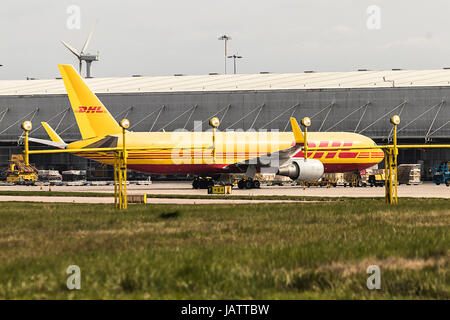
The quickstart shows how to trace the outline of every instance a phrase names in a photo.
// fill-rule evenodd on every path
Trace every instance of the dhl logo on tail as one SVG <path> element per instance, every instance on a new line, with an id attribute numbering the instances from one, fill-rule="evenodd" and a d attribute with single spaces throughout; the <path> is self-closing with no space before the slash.
<path id="1" fill-rule="evenodd" d="M 104 109 L 103 111 L 101 106 L 88 106 L 90 107 L 84 106 L 79 106 L 78 109 L 79 110 L 74 112 L 79 113 L 106 113 L 106 112 Z"/>

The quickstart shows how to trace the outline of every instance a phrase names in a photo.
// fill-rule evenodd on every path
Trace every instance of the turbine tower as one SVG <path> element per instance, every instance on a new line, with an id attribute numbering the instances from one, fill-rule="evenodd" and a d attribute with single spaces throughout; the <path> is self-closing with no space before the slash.
<path id="1" fill-rule="evenodd" d="M 89 34 L 80 52 L 65 42 L 65 41 L 61 40 L 62 44 L 69 50 L 78 58 L 79 62 L 79 72 L 81 76 L 82 66 L 82 61 L 86 61 L 86 78 L 91 78 L 91 73 L 90 71 L 91 67 L 91 63 L 94 61 L 98 61 L 99 57 L 98 52 L 96 55 L 92 54 L 86 53 L 87 48 L 94 32 L 98 21 L 97 21 L 92 30 Z"/>

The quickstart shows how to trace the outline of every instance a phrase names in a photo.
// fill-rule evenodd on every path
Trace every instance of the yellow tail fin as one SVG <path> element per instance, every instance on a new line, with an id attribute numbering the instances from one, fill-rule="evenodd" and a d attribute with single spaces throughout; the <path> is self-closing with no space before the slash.
<path id="1" fill-rule="evenodd" d="M 304 143 L 304 137 L 302 132 L 295 118 L 291 117 L 290 120 L 294 136 L 296 144 L 299 144 Z"/>
<path id="2" fill-rule="evenodd" d="M 122 132 L 122 129 L 106 108 L 97 97 L 89 88 L 73 67 L 72 65 L 58 65 L 73 110 L 82 138 L 85 139 L 104 136 L 112 134 L 116 134 Z"/>
<path id="3" fill-rule="evenodd" d="M 53 130 L 47 122 L 41 122 L 42 125 L 51 139 L 52 141 L 60 143 L 64 143 L 64 142 L 60 136 Z"/>

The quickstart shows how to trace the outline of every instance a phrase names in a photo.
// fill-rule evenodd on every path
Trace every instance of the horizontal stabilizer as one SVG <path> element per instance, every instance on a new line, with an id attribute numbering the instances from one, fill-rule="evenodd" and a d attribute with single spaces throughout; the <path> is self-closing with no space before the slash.
<path id="1" fill-rule="evenodd" d="M 35 138 L 31 138 L 30 136 L 29 141 L 30 141 L 46 145 L 56 147 L 61 149 L 65 149 L 67 146 L 67 144 L 63 142 L 58 142 L 47 140 Z"/>

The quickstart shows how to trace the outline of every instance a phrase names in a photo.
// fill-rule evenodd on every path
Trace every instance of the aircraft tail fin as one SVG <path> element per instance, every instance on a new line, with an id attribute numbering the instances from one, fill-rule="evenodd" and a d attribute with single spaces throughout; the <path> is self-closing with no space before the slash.
<path id="1" fill-rule="evenodd" d="M 302 132 L 295 118 L 291 117 L 290 119 L 291 125 L 293 132 L 296 144 L 300 144 L 304 143 L 304 137 Z"/>
<path id="2" fill-rule="evenodd" d="M 55 132 L 47 122 L 41 122 L 42 125 L 52 141 L 59 143 L 65 143 L 61 137 Z"/>
<path id="3" fill-rule="evenodd" d="M 83 140 L 86 139 L 96 137 L 100 137 L 120 133 L 123 131 L 117 122 L 97 97 L 89 88 L 73 67 L 72 65 L 58 65 L 73 111 Z"/>

